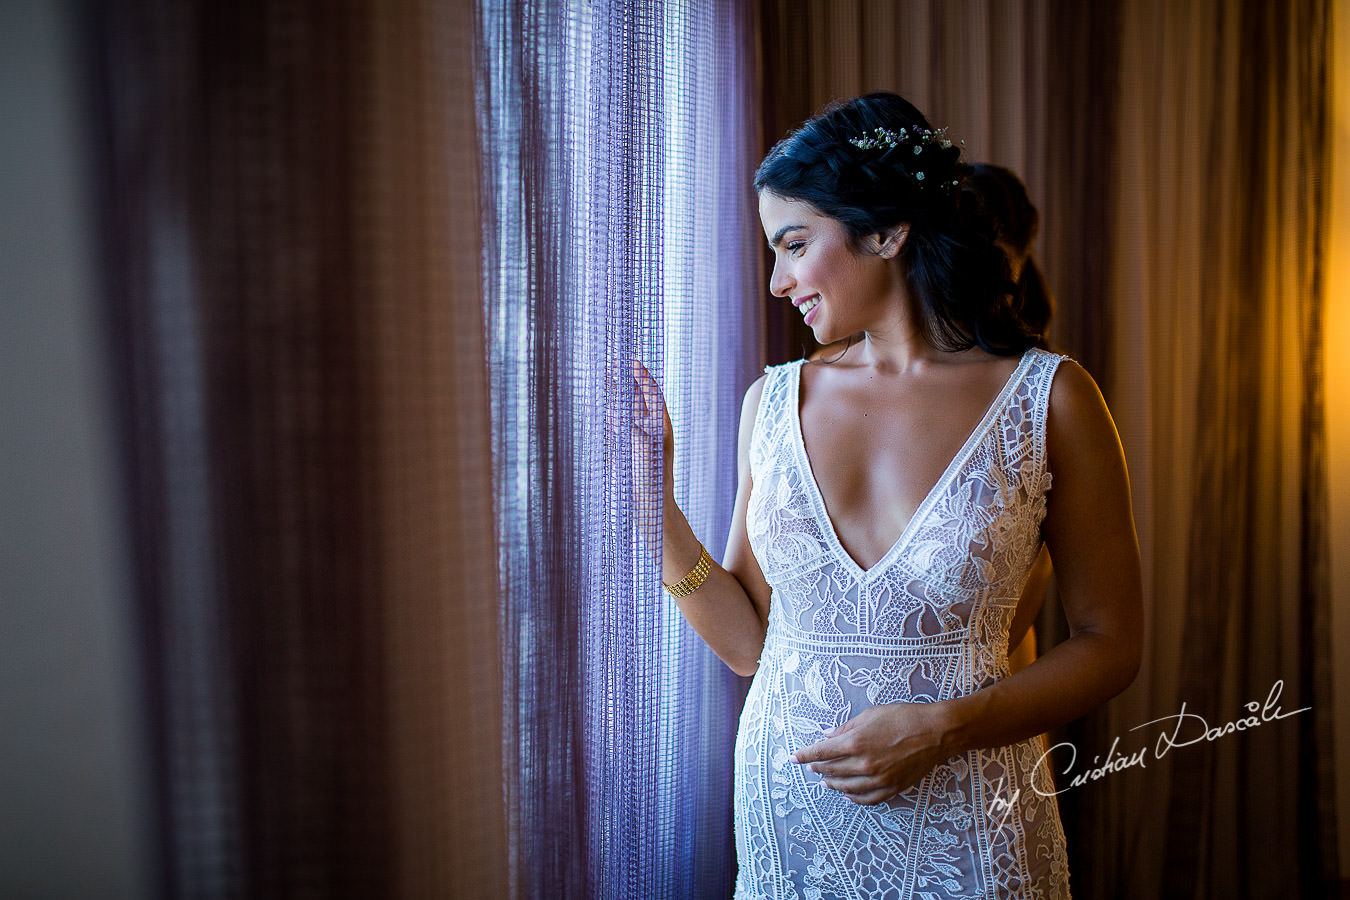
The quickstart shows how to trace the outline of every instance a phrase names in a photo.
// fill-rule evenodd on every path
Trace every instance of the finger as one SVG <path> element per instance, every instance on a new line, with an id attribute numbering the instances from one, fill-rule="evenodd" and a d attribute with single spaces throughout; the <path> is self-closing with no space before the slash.
<path id="1" fill-rule="evenodd" d="M 663 418 L 666 414 L 664 401 L 658 384 L 640 360 L 634 358 L 631 362 L 631 375 L 636 401 L 634 409 L 634 418 L 636 423 L 648 437 L 656 438 L 661 436 L 663 428 Z"/>
<path id="2" fill-rule="evenodd" d="M 844 777 L 872 775 L 864 760 L 856 756 L 840 756 L 826 761 L 808 764 L 810 768 L 815 772 L 822 775 Z"/>
<path id="3" fill-rule="evenodd" d="M 821 744 L 818 743 L 801 748 L 791 754 L 789 758 L 790 761 L 799 765 L 802 765 L 833 757 L 823 756 L 820 753 Z"/>
<path id="4" fill-rule="evenodd" d="M 670 429 L 669 413 L 660 387 L 655 379 L 640 361 L 635 359 L 633 363 L 635 380 L 637 388 L 644 430 L 654 437 L 659 437 Z"/>
<path id="5" fill-rule="evenodd" d="M 633 381 L 637 386 L 641 395 L 645 398 L 653 398 L 660 395 L 660 389 L 659 385 L 654 377 L 640 360 L 634 358 L 632 362 L 632 369 Z"/>
<path id="6" fill-rule="evenodd" d="M 868 722 L 875 716 L 877 707 L 869 707 L 858 714 L 838 725 L 824 732 L 822 737 L 829 738 L 842 737 Z"/>
<path id="7" fill-rule="evenodd" d="M 878 778 L 867 776 L 827 776 L 821 780 L 827 787 L 845 794 L 860 795 L 871 793 L 885 788 Z"/>
<path id="8" fill-rule="evenodd" d="M 800 764 L 839 759 L 847 755 L 839 741 L 832 739 L 827 739 L 797 750 L 790 758 L 793 762 Z"/>

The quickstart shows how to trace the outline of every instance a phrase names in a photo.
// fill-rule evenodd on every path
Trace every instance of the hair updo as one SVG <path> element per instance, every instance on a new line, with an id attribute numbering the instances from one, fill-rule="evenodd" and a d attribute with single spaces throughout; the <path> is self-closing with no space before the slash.
<path id="1" fill-rule="evenodd" d="M 840 222 L 856 250 L 868 235 L 883 234 L 905 222 L 910 232 L 899 254 L 910 288 L 920 305 L 920 326 L 925 339 L 938 350 L 959 351 L 976 346 L 999 355 L 1016 355 L 1034 344 L 1037 336 L 1017 314 L 1008 258 L 994 242 L 995 230 L 964 183 L 970 167 L 960 161 L 960 148 L 932 127 L 912 104 L 895 94 L 879 92 L 832 104 L 776 144 L 760 165 L 754 180 L 756 190 L 807 203 L 823 214 Z"/>
<path id="2" fill-rule="evenodd" d="M 994 223 L 999 241 L 1012 259 L 1021 263 L 1015 303 L 1019 316 L 1037 336 L 1037 346 L 1046 347 L 1045 337 L 1053 310 L 1053 299 L 1043 275 L 1031 253 L 1031 247 L 1039 232 L 1039 212 L 1030 199 L 1025 186 L 1015 173 L 1004 167 L 988 163 L 976 163 L 965 181 L 979 197 L 986 215 Z"/>

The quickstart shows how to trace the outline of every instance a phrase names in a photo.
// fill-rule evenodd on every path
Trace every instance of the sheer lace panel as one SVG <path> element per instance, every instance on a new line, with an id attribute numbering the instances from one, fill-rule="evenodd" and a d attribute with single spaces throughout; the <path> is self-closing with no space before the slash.
<path id="1" fill-rule="evenodd" d="M 754 483 L 747 520 L 750 541 L 773 595 L 763 656 L 743 712 L 735 752 L 736 780 L 735 816 L 739 867 L 736 898 L 798 898 L 802 900 L 1068 897 L 1068 877 L 1063 835 L 1054 799 L 1040 796 L 1052 782 L 1037 739 L 952 758 L 896 798 L 875 807 L 859 806 L 822 784 L 819 775 L 788 761 L 789 755 L 874 704 L 937 701 L 973 692 L 1007 675 L 1008 631 L 1022 586 L 1037 554 L 1051 475 L 1045 467 L 1045 419 L 1050 385 L 1061 357 L 1031 349 L 893 547 L 865 572 L 847 555 L 834 534 L 804 453 L 797 410 L 802 361 L 769 369 L 755 424 L 750 463 Z"/>

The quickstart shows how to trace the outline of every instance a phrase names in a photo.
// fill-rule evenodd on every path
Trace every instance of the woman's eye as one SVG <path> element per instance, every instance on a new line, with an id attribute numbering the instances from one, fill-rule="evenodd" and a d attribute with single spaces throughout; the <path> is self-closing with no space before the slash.
<path id="1" fill-rule="evenodd" d="M 785 246 L 789 253 L 798 254 L 805 245 L 805 241 L 791 241 Z"/>

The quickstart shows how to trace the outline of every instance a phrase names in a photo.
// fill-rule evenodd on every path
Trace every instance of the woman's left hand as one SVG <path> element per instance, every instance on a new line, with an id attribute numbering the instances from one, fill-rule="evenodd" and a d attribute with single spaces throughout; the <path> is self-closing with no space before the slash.
<path id="1" fill-rule="evenodd" d="M 937 765 L 957 752 L 945 743 L 944 736 L 952 732 L 947 719 L 949 709 L 944 703 L 893 703 L 870 707 L 841 726 L 826 733 L 825 739 L 797 751 L 791 759 L 825 776 L 822 780 L 826 786 L 839 791 L 856 803 L 866 805 L 880 804 L 919 781 Z"/>

